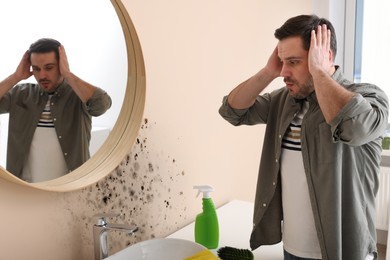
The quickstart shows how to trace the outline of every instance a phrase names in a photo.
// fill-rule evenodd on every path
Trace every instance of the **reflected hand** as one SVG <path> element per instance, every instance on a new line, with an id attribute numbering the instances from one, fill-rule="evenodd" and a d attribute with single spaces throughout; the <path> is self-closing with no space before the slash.
<path id="1" fill-rule="evenodd" d="M 33 73 L 31 70 L 31 63 L 29 60 L 29 51 L 26 51 L 23 56 L 15 72 L 16 77 L 17 75 L 18 81 L 26 79 L 30 77 Z"/>
<path id="2" fill-rule="evenodd" d="M 66 78 L 71 74 L 69 65 L 67 57 L 64 46 L 62 45 L 60 46 L 59 47 L 59 67 L 61 75 Z"/>
<path id="3" fill-rule="evenodd" d="M 333 61 L 332 52 L 330 47 L 331 33 L 325 24 L 318 26 L 317 31 L 312 30 L 311 35 L 311 40 L 310 47 L 308 55 L 308 65 L 309 71 L 312 75 L 318 72 L 324 72 L 328 73 L 333 65 Z"/>

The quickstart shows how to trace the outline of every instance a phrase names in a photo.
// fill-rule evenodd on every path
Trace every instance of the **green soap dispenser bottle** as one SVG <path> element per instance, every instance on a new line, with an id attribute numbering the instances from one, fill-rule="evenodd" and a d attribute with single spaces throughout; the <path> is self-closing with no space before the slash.
<path id="1" fill-rule="evenodd" d="M 203 195 L 202 203 L 203 207 L 203 212 L 196 216 L 195 225 L 195 242 L 199 243 L 209 249 L 215 249 L 218 247 L 219 239 L 219 226 L 218 219 L 215 207 L 213 202 L 210 196 L 210 192 L 214 189 L 210 186 L 204 185 L 199 186 L 194 186 L 194 189 L 198 189 L 197 198 L 202 191 Z"/>

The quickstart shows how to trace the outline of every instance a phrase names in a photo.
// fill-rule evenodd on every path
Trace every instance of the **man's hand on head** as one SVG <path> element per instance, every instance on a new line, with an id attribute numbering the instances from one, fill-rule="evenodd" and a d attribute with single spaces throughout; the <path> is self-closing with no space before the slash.
<path id="1" fill-rule="evenodd" d="M 309 71 L 313 76 L 317 73 L 330 73 L 334 64 L 333 63 L 333 55 L 330 47 L 331 35 L 331 31 L 327 28 L 326 24 L 318 25 L 317 31 L 312 30 L 311 35 L 311 40 L 310 47 L 308 55 L 308 67 Z"/>
<path id="2" fill-rule="evenodd" d="M 15 76 L 16 76 L 18 81 L 20 81 L 28 78 L 33 75 L 33 72 L 31 70 L 31 63 L 29 59 L 29 51 L 26 51 L 23 56 L 15 72 Z"/>
<path id="3" fill-rule="evenodd" d="M 71 73 L 67 57 L 64 46 L 62 45 L 60 45 L 59 48 L 59 66 L 60 72 L 63 77 L 67 78 Z"/>

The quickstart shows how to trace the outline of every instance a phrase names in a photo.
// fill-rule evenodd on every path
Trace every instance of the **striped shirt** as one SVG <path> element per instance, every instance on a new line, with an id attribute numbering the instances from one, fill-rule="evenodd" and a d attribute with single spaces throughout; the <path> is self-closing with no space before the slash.
<path id="1" fill-rule="evenodd" d="M 285 149 L 296 151 L 301 151 L 301 127 L 303 118 L 308 109 L 309 105 L 308 101 L 303 101 L 301 110 L 293 120 L 290 124 L 283 138 L 282 143 L 282 148 Z"/>
<path id="2" fill-rule="evenodd" d="M 40 127 L 50 127 L 54 128 L 54 121 L 51 113 L 50 106 L 51 99 L 53 95 L 51 94 L 50 93 L 49 98 L 41 115 L 37 126 Z"/>
<path id="3" fill-rule="evenodd" d="M 291 122 L 287 131 L 282 141 L 282 148 L 296 151 L 301 151 L 301 124 L 295 124 L 292 122 Z"/>

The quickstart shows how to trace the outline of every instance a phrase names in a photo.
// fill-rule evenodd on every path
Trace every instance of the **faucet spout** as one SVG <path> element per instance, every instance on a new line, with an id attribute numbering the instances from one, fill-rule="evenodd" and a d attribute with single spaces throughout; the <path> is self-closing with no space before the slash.
<path id="1" fill-rule="evenodd" d="M 130 226 L 125 224 L 121 224 L 107 223 L 105 227 L 107 231 L 108 230 L 121 231 L 126 232 L 130 235 L 133 235 L 137 230 L 138 232 L 138 227 L 136 226 Z"/>
<path id="2" fill-rule="evenodd" d="M 138 231 L 138 227 L 134 226 L 131 226 L 124 224 L 108 223 L 106 219 L 108 218 L 117 217 L 118 215 L 108 213 L 110 214 L 98 214 L 93 217 L 97 218 L 97 223 L 93 227 L 94 244 L 95 260 L 102 260 L 109 256 L 108 244 L 107 240 L 108 236 L 108 231 L 118 231 L 125 232 L 131 235 Z"/>

